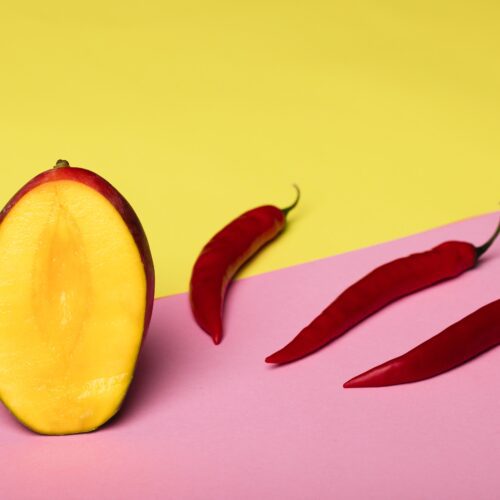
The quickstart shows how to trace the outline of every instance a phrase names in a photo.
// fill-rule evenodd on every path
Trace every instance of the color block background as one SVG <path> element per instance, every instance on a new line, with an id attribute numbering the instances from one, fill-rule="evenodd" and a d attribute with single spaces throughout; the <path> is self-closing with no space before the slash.
<path id="1" fill-rule="evenodd" d="M 500 4 L 488 1 L 358 1 L 150 1 L 117 0 L 76 2 L 27 0 L 3 5 L 0 20 L 1 81 L 0 90 L 2 165 L 1 200 L 5 200 L 36 172 L 51 167 L 59 157 L 101 173 L 122 191 L 137 210 L 150 238 L 158 272 L 157 296 L 186 291 L 192 262 L 207 239 L 230 219 L 248 208 L 264 203 L 287 204 L 293 196 L 291 182 L 300 184 L 304 195 L 301 207 L 293 217 L 293 230 L 248 266 L 245 276 L 381 242 L 496 209 L 500 194 L 499 92 Z"/>
<path id="2" fill-rule="evenodd" d="M 408 349 L 499 294 L 498 243 L 476 270 L 389 307 L 322 352 L 281 370 L 263 364 L 263 358 L 288 340 L 344 287 L 377 264 L 453 237 L 483 243 L 498 220 L 500 173 L 500 65 L 499 3 L 487 1 L 280 1 L 96 1 L 28 0 L 3 6 L 0 13 L 0 132 L 2 157 L 0 203 L 6 202 L 23 183 L 61 158 L 104 175 L 129 199 L 141 218 L 152 246 L 157 272 L 157 297 L 153 320 L 130 395 L 120 416 L 97 433 L 59 438 L 39 437 L 22 428 L 2 406 L 0 413 L 0 498 L 187 498 L 406 498 L 497 499 L 499 451 L 498 349 L 463 367 L 421 384 L 369 391 L 341 389 L 344 380 Z M 303 201 L 290 216 L 290 229 L 245 268 L 241 276 L 265 273 L 234 284 L 227 305 L 227 335 L 217 349 L 192 321 L 185 293 L 193 260 L 207 239 L 233 217 L 259 204 L 287 205 L 293 197 L 293 182 L 302 187 Z"/>

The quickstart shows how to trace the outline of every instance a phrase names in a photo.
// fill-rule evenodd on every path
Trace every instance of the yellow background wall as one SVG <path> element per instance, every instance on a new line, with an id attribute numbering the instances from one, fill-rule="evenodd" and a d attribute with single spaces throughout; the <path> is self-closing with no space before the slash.
<path id="1" fill-rule="evenodd" d="M 137 210 L 149 237 L 157 267 L 158 296 L 187 290 L 191 264 L 207 239 L 238 213 L 263 203 L 287 204 L 293 199 L 292 181 L 301 185 L 303 201 L 291 218 L 290 230 L 249 265 L 243 275 L 255 274 L 403 236 L 469 216 L 495 210 L 500 199 L 500 32 L 498 28 L 500 3 L 491 1 L 281 1 L 96 1 L 74 2 L 30 0 L 3 6 L 0 21 L 0 124 L 1 164 L 0 200 L 2 204 L 27 180 L 60 157 L 101 174 L 122 191 Z"/>

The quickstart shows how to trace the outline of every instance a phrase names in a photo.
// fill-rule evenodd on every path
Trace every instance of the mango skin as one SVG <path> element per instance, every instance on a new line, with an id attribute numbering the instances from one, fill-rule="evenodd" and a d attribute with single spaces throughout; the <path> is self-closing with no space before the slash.
<path id="1" fill-rule="evenodd" d="M 144 269 L 146 281 L 146 303 L 141 344 L 142 347 L 149 328 L 153 310 L 155 286 L 155 274 L 153 260 L 148 241 L 140 220 L 130 204 L 110 183 L 96 173 L 86 169 L 75 167 L 55 167 L 40 173 L 25 184 L 7 203 L 0 213 L 0 225 L 19 200 L 33 189 L 45 183 L 64 180 L 79 182 L 93 189 L 106 198 L 121 216 L 134 240 L 139 252 Z M 32 429 L 29 424 L 14 414 L 16 418 L 33 431 L 38 433 L 37 429 Z M 121 408 L 117 407 L 115 413 Z"/>
<path id="2" fill-rule="evenodd" d="M 0 224 L 18 201 L 32 189 L 44 183 L 61 180 L 68 180 L 82 183 L 95 190 L 105 197 L 119 213 L 130 231 L 139 250 L 145 273 L 147 286 L 146 301 L 146 310 L 144 323 L 143 340 L 147 333 L 152 314 L 154 299 L 155 280 L 154 265 L 149 245 L 143 228 L 137 215 L 126 199 L 106 180 L 92 171 L 76 167 L 61 167 L 51 169 L 40 173 L 23 186 L 7 203 L 0 213 Z"/>

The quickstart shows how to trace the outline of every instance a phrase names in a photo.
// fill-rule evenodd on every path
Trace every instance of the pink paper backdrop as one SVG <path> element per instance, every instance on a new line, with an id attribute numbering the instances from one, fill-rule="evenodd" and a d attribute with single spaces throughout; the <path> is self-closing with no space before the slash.
<path id="1" fill-rule="evenodd" d="M 198 330 L 190 315 L 186 294 L 157 300 L 152 325 L 124 411 L 104 429 L 88 435 L 43 438 L 24 429 L 3 408 L 0 412 L 0 498 L 101 499 L 157 498 L 210 499 L 282 498 L 287 499 L 349 499 L 498 498 L 500 491 L 500 349 L 492 350 L 464 366 L 436 378 L 416 384 L 377 389 L 342 389 L 342 383 L 356 374 L 405 351 L 484 304 L 500 296 L 500 241 L 493 247 L 477 268 L 455 279 L 395 303 L 316 354 L 296 364 L 276 368 L 263 364 L 264 357 L 288 341 L 344 288 L 372 268 L 388 260 L 435 245 L 447 239 L 465 239 L 480 245 L 492 232 L 498 220 L 498 213 L 464 221 L 405 239 L 239 281 L 232 287 L 226 312 L 226 334 L 221 345 L 215 348 L 207 335 Z"/>

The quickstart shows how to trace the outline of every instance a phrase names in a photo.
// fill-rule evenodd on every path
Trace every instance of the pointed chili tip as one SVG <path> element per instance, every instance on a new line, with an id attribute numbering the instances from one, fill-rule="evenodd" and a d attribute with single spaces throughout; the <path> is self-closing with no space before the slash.
<path id="1" fill-rule="evenodd" d="M 211 336 L 213 341 L 215 345 L 219 345 L 222 339 L 221 335 L 219 334 L 215 334 Z"/>
<path id="2" fill-rule="evenodd" d="M 265 358 L 266 363 L 283 365 L 284 364 L 288 364 L 296 361 L 310 354 L 313 351 L 307 352 L 298 350 L 296 345 L 291 342 L 284 347 Z"/>
<path id="3" fill-rule="evenodd" d="M 278 351 L 270 355 L 265 358 L 265 362 L 271 364 L 283 364 L 287 363 L 291 360 L 282 355 L 281 351 Z"/>
<path id="4" fill-rule="evenodd" d="M 356 388 L 363 387 L 363 385 L 356 382 L 356 379 L 359 377 L 354 377 L 354 378 L 349 380 L 343 384 L 343 387 L 346 388 Z"/>
<path id="5" fill-rule="evenodd" d="M 300 189 L 297 184 L 293 184 L 294 189 L 295 187 L 296 193 L 296 197 L 293 203 L 289 206 L 282 209 L 281 210 L 285 216 L 292 210 L 296 207 L 300 199 L 301 194 Z"/>
<path id="6" fill-rule="evenodd" d="M 404 375 L 401 370 L 400 358 L 394 358 L 370 369 L 352 378 L 343 384 L 343 388 L 354 388 L 383 387 L 405 383 L 410 381 Z"/>
<path id="7" fill-rule="evenodd" d="M 356 376 L 345 382 L 343 385 L 344 388 L 357 388 L 376 387 L 381 385 L 385 385 L 382 380 L 378 380 L 377 374 L 372 370 L 368 371 Z"/>

